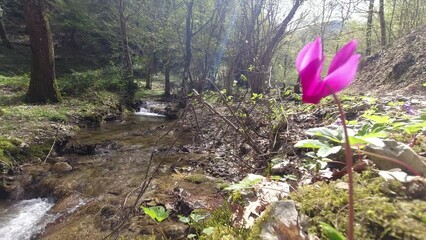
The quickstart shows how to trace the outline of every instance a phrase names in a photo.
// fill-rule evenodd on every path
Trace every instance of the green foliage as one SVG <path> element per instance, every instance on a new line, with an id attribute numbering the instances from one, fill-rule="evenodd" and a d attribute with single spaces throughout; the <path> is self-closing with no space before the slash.
<path id="1" fill-rule="evenodd" d="M 16 156 L 19 152 L 19 146 L 22 142 L 21 140 L 14 138 L 7 137 L 0 136 L 0 173 L 7 170 L 8 168 L 12 166 L 13 162 L 13 156 Z"/>
<path id="2" fill-rule="evenodd" d="M 126 84 L 124 80 L 121 75 L 121 70 L 117 67 L 112 65 L 106 68 L 98 70 L 83 72 L 74 72 L 71 74 L 58 80 L 58 83 L 62 92 L 66 95 L 74 96 L 83 94 L 89 91 L 99 91 L 104 90 L 114 92 L 124 92 Z"/>
<path id="3" fill-rule="evenodd" d="M 203 240 L 230 239 L 235 240 L 243 240 L 248 239 L 249 234 L 249 230 L 242 228 L 232 226 L 232 212 L 228 203 L 224 203 L 221 207 L 213 211 L 207 218 L 203 218 L 201 214 L 202 221 L 201 219 L 197 224 L 192 225 L 196 231 L 198 239 Z"/>
<path id="4" fill-rule="evenodd" d="M 165 211 L 167 210 L 162 206 L 145 207 L 141 206 L 145 214 L 146 214 L 152 219 L 158 222 L 161 222 L 169 217 L 169 211 Z"/>
<path id="5" fill-rule="evenodd" d="M 367 171 L 360 175 L 354 174 L 355 215 L 355 239 L 401 239 L 409 236 L 413 239 L 424 239 L 426 227 L 422 221 L 426 207 L 426 202 L 419 200 L 410 200 L 404 197 L 405 191 L 403 185 L 397 181 L 385 181 L 375 173 L 371 171 Z M 347 191 L 336 186 L 339 182 L 332 182 L 328 183 L 321 182 L 306 186 L 300 188 L 295 192 L 291 193 L 291 198 L 296 201 L 301 212 L 311 218 L 313 222 L 308 231 L 318 236 L 323 233 L 320 226 L 320 222 L 332 223 L 335 228 L 339 231 L 343 231 L 347 228 L 348 214 L 347 208 L 348 200 Z M 400 198 L 395 198 L 394 195 L 401 196 Z M 343 182 L 348 181 L 343 178 Z"/>
<path id="6" fill-rule="evenodd" d="M 320 222 L 320 227 L 323 233 L 327 239 L 332 240 L 346 240 L 346 236 L 345 238 L 344 235 L 338 231 L 332 226 L 326 223 L 322 222 Z"/>
<path id="7" fill-rule="evenodd" d="M 229 191 L 240 191 L 250 189 L 254 187 L 254 185 L 258 183 L 264 179 L 264 177 L 259 175 L 251 174 L 248 175 L 248 176 L 241 180 L 241 181 L 230 186 L 225 188 L 224 190 Z"/>
<path id="8" fill-rule="evenodd" d="M 263 98 L 263 94 L 252 93 L 252 95 L 251 100 L 254 105 L 258 100 L 259 100 Z"/>

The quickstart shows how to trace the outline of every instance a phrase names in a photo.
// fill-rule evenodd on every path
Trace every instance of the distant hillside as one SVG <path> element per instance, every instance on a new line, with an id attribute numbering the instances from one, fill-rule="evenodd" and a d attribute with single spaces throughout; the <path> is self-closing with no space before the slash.
<path id="1" fill-rule="evenodd" d="M 350 87 L 349 91 L 357 93 L 363 92 L 385 94 L 389 92 L 395 93 L 412 94 L 426 94 L 426 87 L 422 85 L 426 82 L 426 25 L 413 31 L 406 36 L 396 41 L 384 49 L 371 56 L 367 57 L 363 56 L 363 60 L 360 65 L 358 74 L 354 84 Z"/>

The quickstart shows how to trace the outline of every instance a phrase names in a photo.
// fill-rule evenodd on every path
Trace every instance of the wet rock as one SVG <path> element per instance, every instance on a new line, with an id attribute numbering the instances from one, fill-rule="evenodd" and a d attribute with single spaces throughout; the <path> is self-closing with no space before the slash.
<path id="1" fill-rule="evenodd" d="M 288 239 L 295 240 L 302 240 L 307 239 L 306 235 L 303 232 L 300 225 L 300 217 L 296 209 L 295 203 L 292 201 L 281 201 L 271 204 L 267 210 L 261 215 L 265 214 L 258 224 L 260 227 L 260 232 L 258 238 L 264 240 Z"/>
<path id="2" fill-rule="evenodd" d="M 21 199 L 24 193 L 24 190 L 19 181 L 14 178 L 16 177 L 10 176 L 2 176 L 0 180 L 3 183 L 1 187 L 2 190 L 0 191 L 4 192 L 7 197 L 8 198 L 12 200 Z"/>
<path id="3" fill-rule="evenodd" d="M 187 234 L 188 232 L 189 226 L 185 224 L 179 223 L 174 223 L 170 224 L 170 223 L 162 227 L 164 233 L 168 238 L 169 239 L 186 239 Z"/>
<path id="4" fill-rule="evenodd" d="M 63 173 L 71 171 L 73 168 L 69 163 L 65 162 L 58 162 L 54 164 L 52 168 L 52 171 L 56 173 Z"/>
<path id="5" fill-rule="evenodd" d="M 406 188 L 406 192 L 407 196 L 415 199 L 419 199 L 426 200 L 426 178 L 420 177 L 415 177 L 415 178 L 408 182 L 404 184 Z"/>
<path id="6" fill-rule="evenodd" d="M 407 145 L 398 142 L 394 140 L 384 140 L 385 147 L 381 147 L 372 145 L 368 145 L 365 150 L 367 152 L 375 154 L 373 155 L 366 153 L 372 161 L 376 164 L 379 169 L 384 170 L 399 168 L 408 173 L 412 175 L 413 173 L 406 168 L 399 164 L 395 162 L 387 160 L 380 156 L 384 156 L 399 160 L 409 165 L 410 166 L 422 175 L 426 177 L 426 158 L 422 157 L 417 154 Z"/>
<path id="7" fill-rule="evenodd" d="M 287 166 L 291 163 L 287 160 L 283 160 L 283 161 L 272 166 L 271 170 L 271 174 L 275 175 L 279 175 L 284 174 L 287 172 Z"/>

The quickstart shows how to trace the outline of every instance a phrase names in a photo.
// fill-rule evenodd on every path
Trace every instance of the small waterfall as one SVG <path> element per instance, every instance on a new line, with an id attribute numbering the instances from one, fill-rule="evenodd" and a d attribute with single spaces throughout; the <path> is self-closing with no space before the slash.
<path id="1" fill-rule="evenodd" d="M 29 240 L 34 235 L 43 230 L 48 223 L 52 222 L 56 219 L 55 215 L 46 214 L 54 204 L 53 202 L 43 198 L 38 198 L 36 199 L 24 200 L 12 203 L 13 204 L 4 204 L 0 203 L 0 239 L 5 240 L 13 240 L 17 239 L 22 240 Z"/>

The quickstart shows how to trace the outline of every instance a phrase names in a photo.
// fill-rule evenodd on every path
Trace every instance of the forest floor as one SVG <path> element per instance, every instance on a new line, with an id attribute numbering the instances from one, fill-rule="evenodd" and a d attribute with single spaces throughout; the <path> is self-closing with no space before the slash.
<path id="1" fill-rule="evenodd" d="M 300 103 L 300 96 L 289 91 L 280 97 L 262 96 L 245 96 L 244 91 L 234 95 L 232 100 L 218 94 L 207 94 L 194 101 L 195 110 L 191 122 L 198 138 L 197 145 L 213 153 L 202 165 L 207 174 L 224 178 L 236 184 L 227 189 L 233 194 L 239 196 L 233 209 L 246 209 L 234 212 L 232 224 L 236 226 L 252 226 L 254 220 L 272 200 L 265 199 L 265 195 L 278 193 L 272 192 L 265 193 L 264 188 L 272 188 L 290 189 L 281 191 L 275 199 L 291 199 L 296 201 L 299 210 L 313 219 L 304 229 L 317 236 L 324 236 L 318 222 L 327 222 L 341 230 L 346 228 L 347 218 L 345 194 L 338 188 L 343 184 L 345 190 L 346 173 L 344 159 L 340 145 L 344 140 L 338 110 L 331 98 L 327 98 L 318 105 L 308 105 Z M 416 188 L 402 180 L 394 182 L 381 176 L 388 173 L 385 171 L 401 166 L 375 164 L 374 157 L 365 155 L 362 151 L 368 145 L 380 145 L 390 139 L 409 145 L 417 153 L 424 172 L 426 152 L 425 117 L 426 96 L 416 95 L 399 95 L 395 93 L 381 96 L 354 96 L 342 95 L 341 99 L 352 134 L 356 138 L 366 140 L 354 144 L 356 179 L 356 208 L 357 239 L 400 238 L 412 237 L 414 239 L 424 239 L 426 203 L 425 199 L 426 182 L 424 178 L 419 178 L 420 187 Z M 257 178 L 249 174 L 260 174 L 269 178 Z M 391 191 L 388 186 L 393 184 L 397 185 Z M 369 208 L 364 205 L 364 201 L 369 201 Z M 384 150 L 380 154 L 389 155 Z M 416 189 L 413 193 L 406 189 Z M 405 169 L 406 174 L 414 175 Z M 245 237 L 254 235 L 250 232 Z M 400 221 L 402 215 L 405 220 Z"/>
<path id="2" fill-rule="evenodd" d="M 273 91 L 268 95 L 250 95 L 244 90 L 238 90 L 230 98 L 217 93 L 207 92 L 201 96 L 191 97 L 179 121 L 180 127 L 192 136 L 192 143 L 179 147 L 179 151 L 189 154 L 202 154 L 195 160 L 185 161 L 173 166 L 174 171 L 189 176 L 186 185 L 204 183 L 207 175 L 228 183 L 220 187 L 220 195 L 230 196 L 230 200 L 223 199 L 226 204 L 212 213 L 210 222 L 191 219 L 205 216 L 185 211 L 190 228 L 183 228 L 186 234 L 194 234 L 203 239 L 220 239 L 228 235 L 238 239 L 256 238 L 260 230 L 253 223 L 269 204 L 279 199 L 293 199 L 300 213 L 312 219 L 306 222 L 303 229 L 313 235 L 325 237 L 318 224 L 325 221 L 344 233 L 347 221 L 344 159 L 340 148 L 342 137 L 338 110 L 331 98 L 327 98 L 318 105 L 308 105 L 300 103 L 300 96 L 289 90 L 283 93 Z M 8 170 L 7 175 L 20 174 L 22 164 L 38 165 L 47 160 L 52 150 L 59 151 L 61 147 L 59 143 L 66 143 L 82 127 L 103 125 L 104 120 L 118 120 L 122 113 L 118 96 L 106 92 L 88 93 L 78 97 L 65 97 L 61 104 L 29 105 L 22 102 L 28 79 L 24 77 L 0 77 L 1 96 L 0 103 L 2 163 Z M 382 174 L 393 175 L 374 165 L 368 156 L 358 153 L 356 183 L 357 238 L 367 239 L 411 237 L 415 239 L 424 239 L 426 205 L 424 191 L 426 187 L 424 177 L 416 182 L 416 187 L 403 181 L 391 181 Z M 411 146 L 418 156 L 426 157 L 426 138 L 424 131 L 426 97 L 419 95 L 404 95 L 390 94 L 386 96 L 340 96 L 350 127 L 359 139 L 368 134 L 375 143 L 388 139 L 393 139 Z M 297 143 L 307 139 L 313 139 L 304 147 L 294 147 Z M 165 234 L 175 234 L 177 229 L 166 227 Z M 144 213 L 138 213 L 130 221 L 140 226 L 138 215 Z M 20 191 L 6 188 L 18 199 Z M 174 209 L 175 221 L 183 209 Z M 361 142 L 356 146 L 362 149 L 369 142 Z M 278 193 L 265 190 L 279 188 Z M 268 200 L 265 196 L 271 194 L 276 196 Z M 156 98 L 156 89 L 149 98 Z M 187 201 L 199 198 L 193 195 Z M 131 223 L 133 233 L 128 236 L 134 236 L 135 230 Z M 164 204 L 160 198 L 156 203 Z"/>

